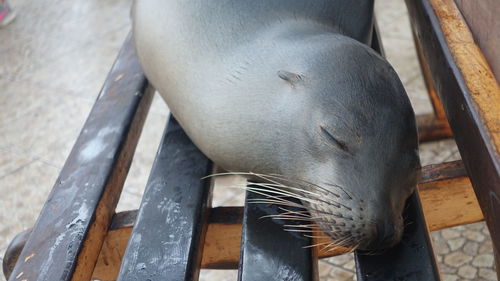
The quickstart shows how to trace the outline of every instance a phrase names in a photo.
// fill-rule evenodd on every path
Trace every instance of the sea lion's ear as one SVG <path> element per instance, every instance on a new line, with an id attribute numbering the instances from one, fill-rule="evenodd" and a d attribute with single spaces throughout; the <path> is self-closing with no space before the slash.
<path id="1" fill-rule="evenodd" d="M 299 83 L 303 80 L 303 76 L 299 74 L 290 72 L 283 70 L 279 70 L 277 73 L 278 77 L 282 79 L 294 86 Z"/>

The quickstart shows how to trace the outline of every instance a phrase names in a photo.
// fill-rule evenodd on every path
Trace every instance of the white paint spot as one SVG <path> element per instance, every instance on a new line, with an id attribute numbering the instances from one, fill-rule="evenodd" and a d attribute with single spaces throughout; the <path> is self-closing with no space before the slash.
<path id="1" fill-rule="evenodd" d="M 47 258 L 44 262 L 41 267 L 41 271 L 39 276 L 41 280 L 46 280 L 46 278 L 45 278 L 49 268 L 50 263 L 54 262 L 53 261 L 53 255 L 55 251 L 59 245 L 63 240 L 67 234 L 64 232 L 60 234 L 59 235 L 56 239 L 52 247 L 50 248 L 49 253 Z"/>
<path id="2" fill-rule="evenodd" d="M 118 128 L 107 127 L 100 130 L 95 138 L 89 141 L 81 151 L 79 155 L 79 160 L 82 162 L 87 162 L 99 156 L 102 152 L 106 150 L 108 143 L 104 140 L 108 135 L 117 131 L 118 131 Z"/>
<path id="3" fill-rule="evenodd" d="M 69 229 L 78 224 L 83 224 L 88 216 L 89 212 L 89 210 L 88 206 L 84 203 L 82 203 L 82 204 L 77 212 L 77 217 L 74 218 L 71 223 L 66 226 L 67 229 Z"/>

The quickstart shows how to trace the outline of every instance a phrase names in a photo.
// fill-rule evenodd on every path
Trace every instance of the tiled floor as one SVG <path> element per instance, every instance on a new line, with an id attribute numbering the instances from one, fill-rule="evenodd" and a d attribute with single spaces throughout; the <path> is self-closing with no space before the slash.
<path id="1" fill-rule="evenodd" d="M 129 14 L 131 0 L 77 0 L 73 1 L 53 0 L 11 0 L 18 13 L 16 21 L 5 29 L 0 29 L 0 195 L 0 259 L 12 236 L 33 224 L 86 118 L 103 81 L 130 27 Z M 493 265 L 491 242 L 484 224 L 479 223 L 432 233 L 443 280 L 496 280 Z M 431 112 L 431 107 L 426 95 L 413 45 L 405 6 L 402 0 L 377 0 L 376 12 L 388 59 L 394 66 L 404 84 L 417 113 Z M 137 151 L 118 209 L 123 210 L 137 208 L 169 110 L 160 99 L 156 97 L 144 129 Z M 350 255 L 320 261 L 321 280 L 354 280 L 354 263 Z M 457 159 L 459 154 L 452 140 L 421 145 L 421 156 L 423 164 L 436 163 Z M 236 205 L 242 203 L 242 193 L 236 190 L 217 187 L 214 205 Z M 202 280 L 236 280 L 236 272 L 202 271 Z"/>

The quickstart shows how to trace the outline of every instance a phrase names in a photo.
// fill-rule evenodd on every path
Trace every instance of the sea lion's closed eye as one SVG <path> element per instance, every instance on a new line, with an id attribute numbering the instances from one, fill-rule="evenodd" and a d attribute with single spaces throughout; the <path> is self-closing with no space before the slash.
<path id="1" fill-rule="evenodd" d="M 345 142 L 333 136 L 334 135 L 330 133 L 325 126 L 321 125 L 320 126 L 320 130 L 323 137 L 326 138 L 327 141 L 343 151 L 347 153 L 352 154 L 352 153 L 349 148 Z"/>

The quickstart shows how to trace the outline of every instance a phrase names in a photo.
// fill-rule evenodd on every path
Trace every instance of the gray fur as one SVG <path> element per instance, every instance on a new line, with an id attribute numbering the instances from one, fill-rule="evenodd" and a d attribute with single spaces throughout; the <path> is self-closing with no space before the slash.
<path id="1" fill-rule="evenodd" d="M 343 232 L 353 235 L 354 229 L 361 233 L 357 246 L 367 249 L 377 248 L 377 223 L 384 221 L 397 228 L 390 245 L 400 240 L 402 228 L 401 214 L 405 200 L 414 189 L 419 166 L 416 128 L 414 114 L 401 82 L 389 64 L 366 45 L 370 43 L 372 26 L 373 0 L 212 0 L 136 0 L 133 17 L 136 47 L 144 69 L 149 79 L 166 101 L 173 114 L 196 145 L 217 164 L 230 171 L 278 174 L 322 185 L 332 184 L 344 187 L 355 200 L 342 199 L 356 218 L 362 217 L 362 221 L 355 221 L 355 227 L 337 229 L 334 223 L 319 223 L 322 229 L 337 235 Z M 332 207 L 316 204 L 316 209 Z"/>

